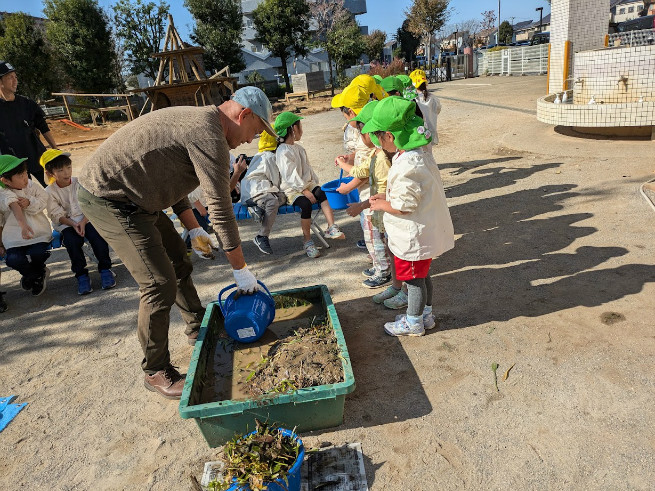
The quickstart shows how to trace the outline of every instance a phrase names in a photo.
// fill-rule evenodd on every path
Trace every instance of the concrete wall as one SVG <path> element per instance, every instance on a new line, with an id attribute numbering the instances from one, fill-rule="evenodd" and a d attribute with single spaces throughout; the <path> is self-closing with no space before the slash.
<path id="1" fill-rule="evenodd" d="M 569 78 L 573 76 L 574 70 L 574 64 L 573 53 L 600 48 L 604 47 L 604 38 L 608 30 L 608 18 L 603 15 L 592 15 L 596 12 L 609 12 L 610 0 L 552 0 L 551 13 L 550 42 L 551 46 L 549 76 L 549 92 L 553 93 L 564 90 L 564 68 L 566 63 L 569 68 Z M 565 47 L 566 41 L 571 41 L 571 54 L 569 60 L 565 60 Z"/>

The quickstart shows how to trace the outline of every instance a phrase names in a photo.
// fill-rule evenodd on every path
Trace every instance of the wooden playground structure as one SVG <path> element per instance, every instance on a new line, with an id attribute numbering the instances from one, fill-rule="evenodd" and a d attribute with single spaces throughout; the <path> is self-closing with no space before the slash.
<path id="1" fill-rule="evenodd" d="M 147 99 L 139 115 L 149 106 L 151 111 L 171 106 L 182 106 L 189 105 L 201 106 L 220 103 L 231 96 L 237 89 L 237 78 L 230 76 L 228 67 L 209 77 L 205 76 L 205 71 L 202 61 L 203 47 L 187 46 L 180 37 L 174 25 L 172 16 L 168 14 L 169 23 L 162 51 L 151 55 L 154 58 L 160 60 L 157 78 L 153 86 L 130 90 L 133 93 L 142 92 L 146 95 Z"/>

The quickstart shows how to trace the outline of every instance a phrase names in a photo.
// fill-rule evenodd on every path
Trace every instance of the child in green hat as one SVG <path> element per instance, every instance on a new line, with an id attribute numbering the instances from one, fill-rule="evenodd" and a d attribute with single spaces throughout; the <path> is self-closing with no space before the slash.
<path id="1" fill-rule="evenodd" d="M 387 181 L 386 197 L 372 196 L 370 200 L 371 210 L 384 212 L 383 220 L 389 248 L 394 255 L 396 279 L 407 283 L 408 301 L 407 313 L 396 317 L 395 321 L 384 324 L 385 332 L 393 336 L 419 336 L 436 325 L 432 309 L 432 284 L 429 274 L 430 265 L 433 259 L 454 247 L 454 231 L 438 167 L 431 153 L 424 148 L 431 142 L 431 136 L 422 119 L 415 114 L 416 104 L 399 97 L 388 97 L 377 105 L 370 120 L 362 129 L 362 133 L 372 133 L 378 138 L 381 147 L 386 151 L 394 154 Z"/>
<path id="2" fill-rule="evenodd" d="M 320 254 L 311 237 L 311 216 L 313 204 L 319 203 L 328 223 L 328 227 L 324 234 L 325 238 L 336 239 L 345 239 L 344 235 L 334 221 L 334 214 L 325 194 L 320 187 L 318 177 L 309 163 L 305 149 L 297 143 L 301 138 L 303 133 L 301 122 L 302 117 L 290 112 L 283 112 L 276 117 L 274 128 L 281 141 L 276 151 L 276 162 L 280 172 L 281 181 L 280 189 L 287 197 L 288 203 L 301 209 L 301 227 L 303 235 L 303 247 L 308 256 L 312 258 L 318 257 Z"/>
<path id="3" fill-rule="evenodd" d="M 21 285 L 23 289 L 32 291 L 33 296 L 41 295 L 45 290 L 49 271 L 45 264 L 50 255 L 48 249 L 52 236 L 52 231 L 48 220 L 43 212 L 48 202 L 48 195 L 38 182 L 29 179 L 26 160 L 9 155 L 0 155 L 0 224 L 3 228 L 0 248 L 6 249 L 6 262 L 7 266 L 18 271 L 21 275 Z"/>

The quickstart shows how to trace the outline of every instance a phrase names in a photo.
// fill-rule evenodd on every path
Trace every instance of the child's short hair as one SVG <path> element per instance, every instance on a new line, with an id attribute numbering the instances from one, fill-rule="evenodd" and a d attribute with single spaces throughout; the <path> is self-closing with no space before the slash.
<path id="1" fill-rule="evenodd" d="M 4 178 L 8 180 L 12 180 L 10 179 L 15 175 L 20 174 L 24 172 L 27 172 L 28 168 L 27 166 L 27 162 L 23 162 L 18 165 L 12 169 L 0 175 L 0 178 Z"/>
<path id="2" fill-rule="evenodd" d="M 58 170 L 68 165 L 72 165 L 72 161 L 68 155 L 63 154 L 47 162 L 44 167 L 47 172 L 51 174 L 56 170 Z"/>

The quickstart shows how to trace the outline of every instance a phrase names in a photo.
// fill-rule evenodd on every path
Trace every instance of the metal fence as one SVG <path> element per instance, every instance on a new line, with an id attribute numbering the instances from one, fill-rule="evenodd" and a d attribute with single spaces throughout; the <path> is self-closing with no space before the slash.
<path id="1" fill-rule="evenodd" d="M 548 66 L 548 44 L 540 44 L 542 45 L 512 48 L 496 51 L 484 53 L 482 63 L 482 73 L 488 75 L 513 75 L 536 74 L 543 74 L 547 73 Z"/>
<path id="2" fill-rule="evenodd" d="M 632 46 L 646 46 L 655 44 L 655 29 L 647 29 L 643 30 L 639 30 L 610 34 L 608 44 L 609 47 L 618 46 L 623 46 L 627 45 Z"/>

